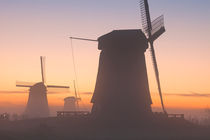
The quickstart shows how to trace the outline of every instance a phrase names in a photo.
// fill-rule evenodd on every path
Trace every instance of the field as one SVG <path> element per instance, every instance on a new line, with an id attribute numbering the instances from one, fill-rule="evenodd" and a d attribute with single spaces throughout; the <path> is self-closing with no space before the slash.
<path id="1" fill-rule="evenodd" d="M 117 139 L 126 140 L 131 140 L 136 139 L 141 140 L 210 140 L 210 127 L 199 126 L 191 123 L 183 119 L 159 119 L 151 121 L 146 120 L 144 121 L 128 123 L 128 121 L 121 122 L 103 121 L 99 121 L 93 120 L 87 117 L 85 118 L 59 118 L 53 117 L 55 118 L 32 119 L 30 120 L 14 121 L 10 122 L 8 121 L 4 121 L 0 122 L 0 138 L 3 140 L 119 140 Z"/>

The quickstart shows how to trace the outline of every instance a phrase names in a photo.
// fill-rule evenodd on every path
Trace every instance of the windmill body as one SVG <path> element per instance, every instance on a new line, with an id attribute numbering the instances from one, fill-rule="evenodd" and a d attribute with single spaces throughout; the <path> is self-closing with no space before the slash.
<path id="1" fill-rule="evenodd" d="M 151 105 L 152 103 L 148 83 L 147 73 L 144 53 L 148 47 L 147 39 L 141 30 L 116 30 L 109 33 L 98 38 L 99 44 L 98 46 L 101 51 L 100 55 L 99 66 L 96 84 L 94 93 L 92 99 L 93 106 L 92 109 L 92 115 L 100 119 L 119 120 L 134 120 L 147 117 L 151 114 Z"/>
<path id="2" fill-rule="evenodd" d="M 79 107 L 79 101 L 81 101 L 81 98 L 79 97 L 78 96 L 76 88 L 75 79 L 73 82 L 74 84 L 75 96 L 71 96 L 64 98 L 64 109 L 62 110 L 67 111 L 71 111 L 75 112 L 80 110 Z"/>
<path id="3" fill-rule="evenodd" d="M 67 111 L 76 111 L 76 103 L 77 101 L 75 97 L 73 96 L 68 97 L 64 98 L 64 109 L 62 110 Z"/>
<path id="4" fill-rule="evenodd" d="M 27 117 L 31 118 L 48 117 L 49 115 L 49 110 L 47 96 L 47 89 L 45 85 L 41 82 L 39 83 L 37 83 L 31 87 L 30 86 L 29 92 L 29 96 L 26 108 L 24 113 Z"/>
<path id="5" fill-rule="evenodd" d="M 28 87 L 29 89 L 29 95 L 28 100 L 24 114 L 27 118 L 33 118 L 48 117 L 50 113 L 48 104 L 47 93 L 47 88 L 70 88 L 67 86 L 47 85 L 46 83 L 45 72 L 45 61 L 44 57 L 41 56 L 40 58 L 41 62 L 41 68 L 42 82 L 34 83 L 36 84 L 30 84 L 32 83 L 27 84 L 27 82 L 17 82 L 16 85 L 18 87 Z"/>

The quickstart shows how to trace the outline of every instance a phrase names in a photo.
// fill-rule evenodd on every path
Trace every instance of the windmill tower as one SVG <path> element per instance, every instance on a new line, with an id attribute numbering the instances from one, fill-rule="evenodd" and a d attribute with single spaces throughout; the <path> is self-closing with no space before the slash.
<path id="1" fill-rule="evenodd" d="M 64 109 L 62 110 L 67 111 L 76 111 L 76 98 L 74 96 L 71 96 L 64 98 Z"/>
<path id="2" fill-rule="evenodd" d="M 147 39 L 142 31 L 138 29 L 136 30 L 115 30 L 109 33 L 98 38 L 98 47 L 101 51 L 100 56 L 98 72 L 95 88 L 91 102 L 93 103 L 92 111 L 92 115 L 99 119 L 118 120 L 137 120 L 141 118 L 146 118 L 152 115 L 151 106 L 152 102 L 151 100 L 148 82 L 146 66 L 144 53 L 148 47 Z"/>
<path id="3" fill-rule="evenodd" d="M 17 82 L 16 85 L 18 87 L 29 87 L 29 96 L 26 108 L 24 114 L 29 118 L 47 117 L 49 116 L 49 109 L 47 97 L 47 88 L 62 88 L 67 89 L 70 87 L 66 86 L 48 85 L 46 84 L 45 71 L 45 58 L 41 56 L 40 58 L 41 62 L 41 68 L 42 82 L 40 82 L 33 84 L 29 83 L 28 85 L 26 82 Z"/>

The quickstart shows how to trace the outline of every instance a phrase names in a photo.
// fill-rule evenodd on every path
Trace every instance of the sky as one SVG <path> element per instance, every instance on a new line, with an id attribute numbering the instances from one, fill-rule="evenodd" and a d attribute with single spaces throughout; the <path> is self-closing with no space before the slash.
<path id="1" fill-rule="evenodd" d="M 75 78 L 72 57 L 71 43 L 69 37 L 72 36 L 96 39 L 102 35 L 117 29 L 137 29 L 141 28 L 141 18 L 138 0 L 51 0 L 0 0 L 0 62 L 1 67 L 0 72 L 0 112 L 19 106 L 23 107 L 17 111 L 20 111 L 25 106 L 28 97 L 27 88 L 19 88 L 15 86 L 16 81 L 33 82 L 41 82 L 40 60 L 39 56 L 46 56 L 46 76 L 47 84 L 66 85 L 70 85 L 70 93 L 47 94 L 50 106 L 63 106 L 63 98 L 74 95 L 73 82 Z M 152 20 L 164 13 L 166 32 L 159 38 L 155 42 L 155 48 L 160 75 L 162 90 L 166 108 L 189 109 L 201 109 L 210 107 L 210 41 L 209 43 L 210 23 L 210 1 L 208 0 L 149 0 L 150 10 Z M 78 88 L 80 95 L 83 99 L 83 106 L 91 107 L 90 100 L 95 84 L 98 66 L 98 60 L 100 51 L 97 48 L 97 43 L 73 40 L 73 44 L 76 68 Z M 154 108 L 160 107 L 160 102 L 149 50 L 145 53 L 146 59 L 149 83 Z"/>

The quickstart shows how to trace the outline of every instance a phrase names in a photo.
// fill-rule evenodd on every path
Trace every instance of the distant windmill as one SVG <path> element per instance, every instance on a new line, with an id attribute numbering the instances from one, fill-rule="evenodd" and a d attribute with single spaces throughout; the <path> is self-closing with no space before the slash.
<path id="1" fill-rule="evenodd" d="M 164 22 L 164 18 L 163 15 L 162 15 L 151 22 L 150 14 L 149 9 L 148 1 L 146 0 L 141 0 L 140 3 L 141 13 L 142 19 L 142 23 L 143 29 L 148 39 L 148 43 L 149 41 L 151 51 L 152 59 L 154 67 L 156 79 L 158 87 L 159 95 L 160 95 L 161 103 L 163 111 L 163 112 L 167 114 L 167 113 L 165 109 L 162 97 L 162 93 L 160 83 L 159 73 L 157 63 L 156 57 L 155 55 L 154 44 L 153 44 L 156 39 L 162 34 L 165 32 Z"/>
<path id="2" fill-rule="evenodd" d="M 64 109 L 62 110 L 67 111 L 79 111 L 80 110 L 79 107 L 79 101 L 81 101 L 81 98 L 79 97 L 78 96 L 75 84 L 75 81 L 73 81 L 74 83 L 75 96 L 71 96 L 64 98 Z"/>
<path id="3" fill-rule="evenodd" d="M 36 84 L 24 82 L 17 82 L 16 85 L 18 87 L 29 87 L 29 96 L 27 104 L 25 111 L 25 115 L 30 118 L 44 117 L 48 117 L 49 115 L 49 110 L 47 96 L 47 88 L 62 88 L 67 89 L 70 87 L 68 86 L 47 85 L 46 83 L 45 72 L 45 57 L 42 56 L 40 57 L 41 61 L 41 68 L 42 82 L 34 83 Z"/>
<path id="4" fill-rule="evenodd" d="M 76 98 L 74 96 L 70 96 L 65 98 L 64 99 L 64 106 L 63 111 L 76 111 L 77 110 L 76 103 Z"/>

